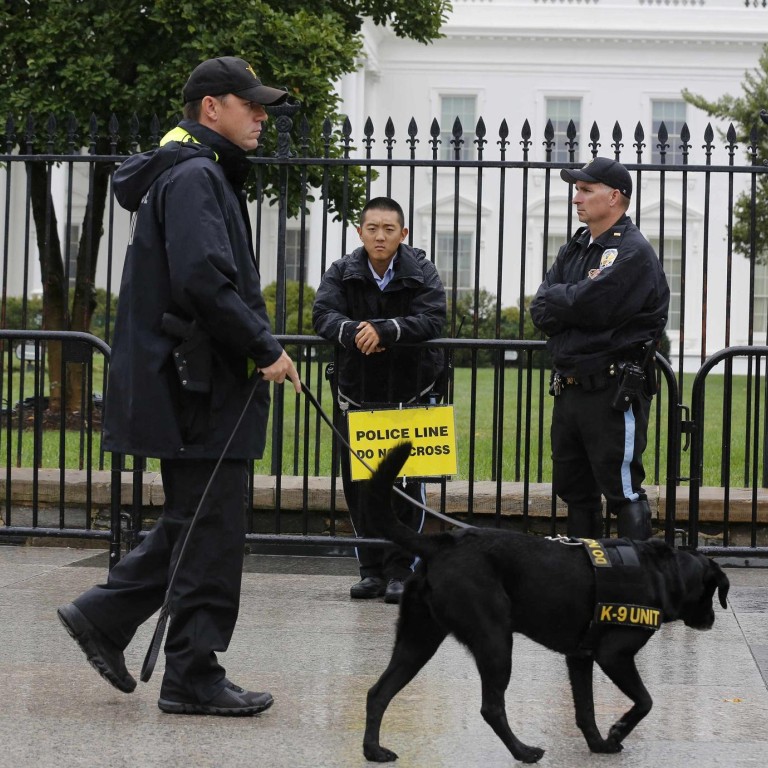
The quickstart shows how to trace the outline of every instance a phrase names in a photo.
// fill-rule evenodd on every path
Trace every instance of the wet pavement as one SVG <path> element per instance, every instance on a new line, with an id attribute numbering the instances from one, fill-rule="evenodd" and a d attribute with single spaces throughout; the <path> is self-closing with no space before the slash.
<path id="1" fill-rule="evenodd" d="M 246 687 L 273 692 L 276 705 L 255 719 L 164 715 L 157 707 L 163 655 L 150 681 L 128 696 L 115 690 L 98 677 L 56 619 L 55 608 L 106 577 L 106 555 L 83 549 L 0 546 L 0 710 L 2 717 L 0 768 L 74 767 L 145 768 L 179 766 L 202 768 L 368 767 L 361 750 L 366 692 L 386 666 L 392 645 L 397 609 L 380 601 L 351 601 L 347 592 L 357 576 L 352 559 L 251 555 L 246 558 L 240 619 L 230 649 L 221 657 L 231 679 Z M 512 680 L 506 699 L 512 729 L 524 742 L 547 749 L 539 765 L 552 768 L 659 768 L 764 767 L 768 758 L 768 568 L 728 568 L 732 586 L 727 610 L 718 607 L 715 628 L 701 633 L 679 624 L 665 625 L 637 656 L 639 669 L 654 700 L 654 709 L 630 736 L 619 755 L 591 755 L 575 723 L 564 659 L 522 637 L 516 638 Z M 399 753 L 399 768 L 492 768 L 517 764 L 480 716 L 480 683 L 470 656 L 450 638 L 415 680 L 393 702 L 384 719 L 381 743 Z M 627 708 L 627 701 L 598 670 L 594 682 L 598 723 L 603 731 Z M 126 653 L 127 666 L 137 678 L 156 620 L 144 624 Z"/>

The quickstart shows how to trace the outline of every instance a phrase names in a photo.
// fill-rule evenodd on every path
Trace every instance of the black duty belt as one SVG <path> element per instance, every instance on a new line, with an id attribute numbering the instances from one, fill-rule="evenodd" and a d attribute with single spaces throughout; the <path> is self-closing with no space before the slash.
<path id="1" fill-rule="evenodd" d="M 611 625 L 645 629 L 652 632 L 659 628 L 663 619 L 661 608 L 650 604 L 649 584 L 644 570 L 641 566 L 636 548 L 629 539 L 612 539 L 606 540 L 578 539 L 584 546 L 595 572 L 595 613 L 581 645 L 586 651 L 594 648 L 602 630 Z"/>
<path id="2" fill-rule="evenodd" d="M 597 373 L 580 376 L 567 376 L 556 371 L 553 372 L 550 389 L 550 393 L 555 396 L 560 395 L 565 388 L 574 387 L 580 387 L 585 391 L 589 391 L 605 389 L 611 381 L 615 380 L 622 364 L 612 363 L 609 367 Z"/>

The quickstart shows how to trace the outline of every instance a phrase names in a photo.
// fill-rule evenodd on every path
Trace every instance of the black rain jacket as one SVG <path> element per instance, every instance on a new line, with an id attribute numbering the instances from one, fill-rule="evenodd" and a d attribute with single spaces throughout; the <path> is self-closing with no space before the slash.
<path id="1" fill-rule="evenodd" d="M 643 343 L 659 337 L 667 319 L 670 293 L 665 274 L 653 248 L 628 216 L 624 215 L 589 246 L 590 231 L 583 226 L 560 250 L 531 304 L 530 311 L 534 324 L 548 335 L 547 345 L 556 370 L 565 376 L 585 376 L 605 370 L 611 363 L 627 359 L 636 359 Z"/>
<path id="2" fill-rule="evenodd" d="M 439 381 L 443 368 L 444 353 L 440 350 L 406 345 L 440 337 L 446 320 L 446 302 L 445 291 L 436 268 L 422 250 L 401 243 L 395 258 L 393 278 L 382 292 L 372 275 L 366 250 L 361 247 L 333 263 L 324 274 L 313 305 L 313 324 L 318 335 L 338 342 L 341 346 L 338 386 L 341 393 L 356 403 L 403 403 L 418 399 Z M 361 354 L 354 343 L 358 322 L 367 320 L 376 327 L 385 351 L 368 355 Z"/>
<path id="3" fill-rule="evenodd" d="M 240 415 L 254 383 L 249 378 L 249 359 L 264 368 L 280 357 L 283 349 L 271 333 L 254 255 L 243 185 L 250 167 L 244 152 L 220 135 L 195 122 L 185 120 L 167 136 L 175 138 L 155 150 L 129 157 L 114 173 L 114 191 L 121 206 L 134 213 L 119 296 L 103 428 L 104 447 L 110 451 L 163 458 L 218 458 Z M 259 458 L 263 453 L 270 398 L 268 382 L 258 382 L 254 399 L 231 445 L 227 458 Z M 180 351 L 186 365 L 182 375 L 177 371 L 175 351 Z M 182 384 L 193 378 L 192 390 Z M 179 322 L 164 322 L 164 314 Z"/>

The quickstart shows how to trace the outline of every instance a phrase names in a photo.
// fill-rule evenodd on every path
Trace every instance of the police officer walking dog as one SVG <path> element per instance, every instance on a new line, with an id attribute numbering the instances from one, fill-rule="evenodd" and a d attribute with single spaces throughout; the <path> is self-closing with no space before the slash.
<path id="1" fill-rule="evenodd" d="M 132 693 L 137 683 L 126 667 L 124 651 L 138 628 L 160 608 L 193 517 L 197 523 L 172 593 L 172 616 L 165 645 L 166 661 L 158 707 L 169 714 L 256 715 L 274 702 L 269 692 L 248 691 L 228 680 L 216 654 L 227 649 L 238 615 L 243 560 L 249 459 L 263 455 L 270 400 L 269 383 L 291 381 L 298 393 L 302 388 L 296 368 L 271 331 L 254 254 L 244 185 L 251 166 L 245 152 L 256 148 L 267 116 L 264 106 L 285 101 L 286 92 L 263 85 L 251 67 L 241 58 L 227 56 L 205 61 L 193 70 L 183 90 L 184 120 L 162 139 L 160 148 L 129 157 L 115 173 L 114 186 L 119 203 L 134 213 L 120 292 L 104 422 L 104 448 L 114 452 L 159 458 L 165 500 L 162 514 L 149 535 L 111 570 L 106 584 L 95 586 L 58 610 L 59 618 L 101 676 L 122 692 Z M 261 376 L 255 381 L 248 373 L 253 366 Z"/>
<path id="2" fill-rule="evenodd" d="M 625 167 L 612 159 L 597 157 L 579 170 L 561 170 L 561 178 L 575 187 L 573 202 L 583 225 L 559 252 L 531 304 L 531 315 L 536 326 L 548 335 L 547 347 L 554 363 L 550 394 L 555 395 L 551 431 L 554 489 L 568 508 L 567 531 L 570 536 L 597 538 L 604 534 L 601 495 L 606 498 L 608 514 L 616 514 L 618 535 L 641 540 L 651 536 L 651 513 L 642 485 L 645 475 L 641 457 L 646 446 L 651 398 L 655 391 L 654 351 L 668 314 L 669 286 L 655 251 L 626 214 L 632 193 L 632 178 Z"/>

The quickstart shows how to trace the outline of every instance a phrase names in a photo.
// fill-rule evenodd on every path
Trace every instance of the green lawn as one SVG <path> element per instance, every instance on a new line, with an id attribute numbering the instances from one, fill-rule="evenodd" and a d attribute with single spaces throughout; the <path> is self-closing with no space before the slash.
<path id="1" fill-rule="evenodd" d="M 549 435 L 552 399 L 546 392 L 547 376 L 534 369 L 529 383 L 526 372 L 511 367 L 504 370 L 502 444 L 500 452 L 493 444 L 494 422 L 494 375 L 492 369 L 482 368 L 473 376 L 470 369 L 455 369 L 453 395 L 456 426 L 459 478 L 492 479 L 495 455 L 500 457 L 503 480 L 521 480 L 527 473 L 532 482 L 548 482 L 551 478 Z M 712 374 L 708 377 L 705 426 L 704 485 L 722 485 L 723 452 L 731 451 L 727 463 L 731 485 L 739 487 L 751 485 L 753 462 L 760 466 L 763 454 L 762 443 L 756 450 L 751 446 L 755 434 L 763 435 L 762 413 L 756 428 L 754 421 L 755 401 L 749 397 L 746 376 L 734 376 L 731 397 L 732 423 L 728 435 L 724 434 L 723 376 Z M 302 474 L 306 462 L 310 474 L 329 475 L 331 470 L 331 431 L 310 406 L 308 431 L 304 428 L 305 398 L 299 398 L 299 425 L 295 418 L 297 399 L 291 388 L 285 388 L 282 468 L 283 474 Z M 99 467 L 101 461 L 108 469 L 109 457 L 100 457 L 100 437 L 96 429 L 89 444 L 87 431 L 67 430 L 62 444 L 58 430 L 45 430 L 43 434 L 40 466 L 57 467 L 63 462 L 66 468 Z M 666 397 L 662 394 L 660 427 L 656 423 L 654 405 L 646 461 L 649 484 L 665 483 L 666 463 Z M 10 430 L 4 425 L 0 434 L 0 454 L 3 464 L 8 463 L 8 442 L 10 438 L 12 465 L 32 466 L 35 448 L 34 430 Z M 305 380 L 331 414 L 331 396 L 326 384 L 318 391 L 317 368 L 305 374 Z M 272 470 L 271 422 L 266 455 L 255 464 L 257 473 L 270 474 Z M 27 397 L 34 392 L 32 373 L 26 375 L 24 392 Z M 689 476 L 689 453 L 682 453 L 682 475 Z M 102 381 L 98 361 L 95 365 L 94 382 Z M 690 394 L 686 390 L 682 402 L 690 403 Z M 10 396 L 12 403 L 19 393 L 13 389 Z M 157 469 L 157 462 L 149 461 L 149 469 Z M 693 377 L 689 376 L 685 384 L 688 391 Z M 543 413 L 539 409 L 543 387 Z M 748 420 L 748 402 L 753 416 Z"/>

